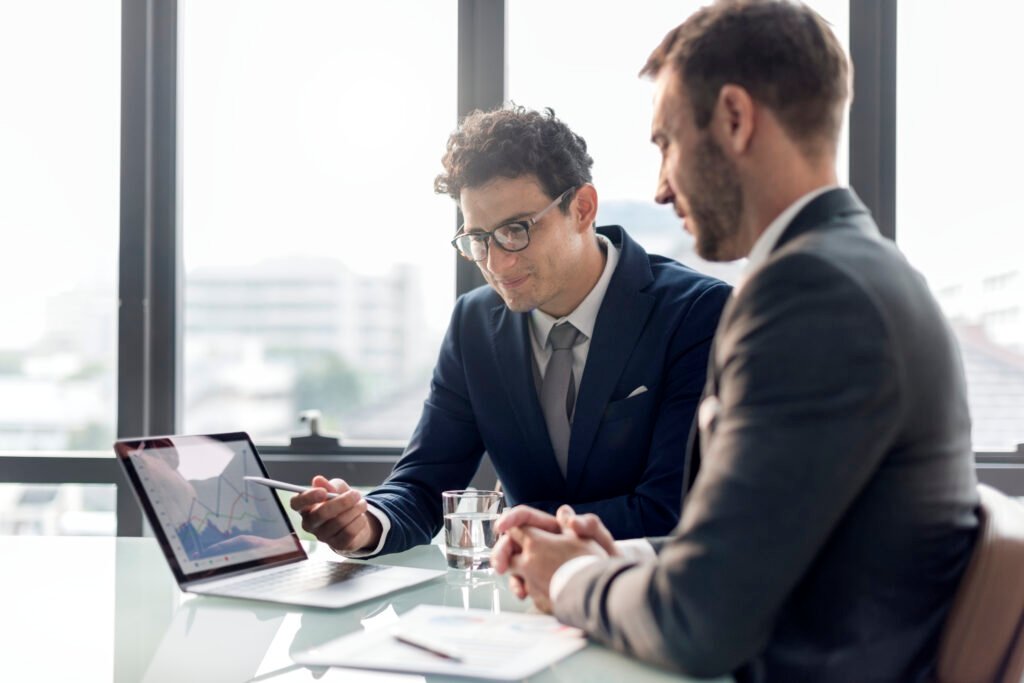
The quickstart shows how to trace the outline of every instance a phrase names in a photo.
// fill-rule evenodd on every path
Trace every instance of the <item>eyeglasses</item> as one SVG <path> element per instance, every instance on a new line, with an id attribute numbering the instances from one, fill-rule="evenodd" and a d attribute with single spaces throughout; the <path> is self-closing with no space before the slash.
<path id="1" fill-rule="evenodd" d="M 507 252 L 517 252 L 526 249 L 530 242 L 530 229 L 567 196 L 578 188 L 573 187 L 562 193 L 546 207 L 532 217 L 509 222 L 501 225 L 490 231 L 478 230 L 463 234 L 464 225 L 451 243 L 463 257 L 476 263 L 487 258 L 490 239 L 492 237 L 497 246 Z"/>

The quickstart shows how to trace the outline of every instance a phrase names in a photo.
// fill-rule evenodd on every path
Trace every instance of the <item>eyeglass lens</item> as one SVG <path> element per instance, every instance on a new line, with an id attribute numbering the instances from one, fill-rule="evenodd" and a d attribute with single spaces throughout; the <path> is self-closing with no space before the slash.
<path id="1" fill-rule="evenodd" d="M 516 223 L 499 227 L 493 233 L 493 237 L 501 248 L 513 252 L 525 249 L 529 242 L 528 229 L 522 224 Z M 457 244 L 460 251 L 474 261 L 479 261 L 486 258 L 488 250 L 488 234 L 482 233 L 477 234 L 472 233 L 459 237 Z"/>

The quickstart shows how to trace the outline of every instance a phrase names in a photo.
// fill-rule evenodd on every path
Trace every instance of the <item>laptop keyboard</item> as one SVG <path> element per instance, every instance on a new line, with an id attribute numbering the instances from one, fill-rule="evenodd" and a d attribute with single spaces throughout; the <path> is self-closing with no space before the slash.
<path id="1" fill-rule="evenodd" d="M 305 592 L 321 588 L 362 575 L 376 572 L 388 568 L 383 566 L 350 562 L 324 562 L 306 561 L 286 570 L 275 572 L 260 572 L 253 576 L 231 583 L 225 592 L 248 595 L 284 595 Z"/>

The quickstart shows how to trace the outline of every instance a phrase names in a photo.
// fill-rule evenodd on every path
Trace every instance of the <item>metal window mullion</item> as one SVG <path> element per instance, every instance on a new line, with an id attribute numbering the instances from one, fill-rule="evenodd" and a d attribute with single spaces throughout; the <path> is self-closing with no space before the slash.
<path id="1" fill-rule="evenodd" d="M 122 0 L 121 53 L 121 129 L 117 433 L 119 437 L 169 433 L 176 430 L 179 307 L 178 284 L 179 241 L 177 222 L 177 0 Z M 118 486 L 118 535 L 141 535 L 142 517 L 127 487 Z"/>
<path id="2" fill-rule="evenodd" d="M 458 64 L 457 109 L 459 121 L 475 109 L 487 110 L 499 107 L 504 103 L 506 94 L 506 55 L 505 44 L 506 20 L 505 0 L 458 0 Z M 475 265 L 456 255 L 456 297 L 485 283 L 483 278 Z M 457 214 L 453 232 L 458 229 L 462 219 L 461 214 Z"/>
<path id="3" fill-rule="evenodd" d="M 850 113 L 850 182 L 871 211 L 883 235 L 896 240 L 896 116 L 897 38 L 897 0 L 850 0 L 850 50 L 854 68 L 853 100 Z"/>

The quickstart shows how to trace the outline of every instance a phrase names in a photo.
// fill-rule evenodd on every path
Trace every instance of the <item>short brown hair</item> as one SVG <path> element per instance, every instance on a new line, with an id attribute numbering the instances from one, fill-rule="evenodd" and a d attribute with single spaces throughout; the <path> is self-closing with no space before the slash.
<path id="1" fill-rule="evenodd" d="M 548 108 L 542 112 L 528 110 L 520 106 L 512 106 L 488 112 L 475 111 L 468 115 L 450 137 L 442 161 L 445 171 L 436 177 L 434 184 L 436 194 L 447 194 L 458 202 L 463 187 L 478 187 L 498 177 L 514 179 L 526 175 L 535 175 L 545 193 L 552 198 L 591 181 L 592 157 L 588 154 L 585 140 L 575 133 Z M 564 212 L 572 198 L 570 194 L 560 207 Z"/>
<path id="2" fill-rule="evenodd" d="M 823 143 L 835 148 L 850 87 L 849 80 L 850 66 L 838 41 L 824 20 L 815 12 L 801 3 L 784 0 L 720 0 L 699 10 L 667 35 L 651 55 L 641 71 L 642 76 L 656 77 L 666 65 L 671 65 L 683 80 L 693 107 L 696 126 L 702 130 L 708 125 L 722 85 L 734 84 L 745 88 L 754 99 L 771 109 L 789 135 L 811 153 L 820 150 Z"/>

